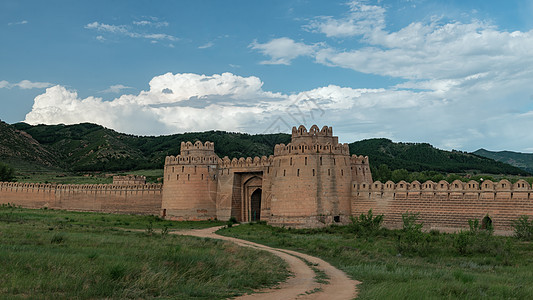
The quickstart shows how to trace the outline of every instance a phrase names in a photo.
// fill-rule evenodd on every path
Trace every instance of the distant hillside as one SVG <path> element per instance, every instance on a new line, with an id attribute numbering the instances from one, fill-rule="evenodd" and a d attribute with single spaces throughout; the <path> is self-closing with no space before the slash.
<path id="1" fill-rule="evenodd" d="M 485 157 L 509 164 L 510 165 L 517 167 L 530 173 L 533 173 L 533 153 L 524 153 L 508 151 L 500 151 L 496 152 L 483 149 L 480 149 L 472 153 L 480 156 Z"/>
<path id="2" fill-rule="evenodd" d="M 14 127 L 4 122 L 0 121 L 0 161 L 5 163 L 14 167 L 29 169 L 35 169 L 55 167 L 62 167 L 61 163 L 54 154 L 44 147 L 30 135 L 23 131 L 18 130 Z"/>
<path id="3" fill-rule="evenodd" d="M 273 153 L 274 145 L 280 143 L 288 143 L 291 135 L 285 134 L 252 135 L 240 133 L 231 133 L 220 131 L 211 131 L 199 133 L 189 133 L 161 136 L 137 136 L 120 133 L 95 124 L 85 123 L 73 125 L 38 125 L 34 126 L 24 123 L 17 123 L 12 126 L 28 133 L 42 145 L 54 152 L 72 171 L 107 171 L 145 169 L 162 169 L 166 155 L 178 155 L 180 151 L 180 145 L 182 141 L 210 141 L 215 142 L 215 151 L 219 156 L 240 157 L 269 155 Z"/>
<path id="4" fill-rule="evenodd" d="M 382 164 L 388 165 L 390 169 L 404 169 L 414 172 L 426 171 L 430 170 L 448 173 L 462 173 L 471 172 L 497 174 L 522 175 L 529 175 L 528 172 L 513 166 L 487 158 L 465 152 L 455 151 L 446 151 L 435 148 L 429 144 L 425 143 L 395 143 L 388 139 L 381 138 L 379 139 L 369 139 L 356 142 L 349 144 L 351 153 L 356 153 L 362 155 L 369 156 L 371 166 L 377 167 Z"/>
<path id="5" fill-rule="evenodd" d="M 73 125 L 38 125 L 34 126 L 23 123 L 10 125 L 3 123 L 0 127 L 0 138 L 3 137 L 0 153 L 8 153 L 11 160 L 17 158 L 21 161 L 28 161 L 72 171 L 121 171 L 141 169 L 162 169 L 166 155 L 179 155 L 181 141 L 211 141 L 215 143 L 215 152 L 221 157 L 227 156 L 233 158 L 271 155 L 276 144 L 290 142 L 290 134 L 263 134 L 255 135 L 217 131 L 178 134 L 162 136 L 137 136 L 120 133 L 95 124 L 85 123 Z M 387 139 L 372 139 L 350 143 L 350 152 L 354 154 L 369 155 L 371 166 L 377 167 L 381 164 L 387 164 L 390 169 L 405 169 L 409 171 L 432 171 L 456 173 L 476 172 L 482 173 L 518 175 L 529 175 L 525 171 L 506 164 L 472 154 L 454 151 L 450 152 L 437 149 L 428 144 L 394 143 Z"/>

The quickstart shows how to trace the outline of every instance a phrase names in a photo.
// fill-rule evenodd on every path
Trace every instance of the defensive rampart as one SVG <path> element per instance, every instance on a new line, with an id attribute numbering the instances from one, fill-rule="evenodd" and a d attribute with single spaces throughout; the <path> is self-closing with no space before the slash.
<path id="1" fill-rule="evenodd" d="M 5 204 L 9 203 L 27 208 L 42 208 L 61 209 L 77 211 L 86 211 L 131 214 L 150 214 L 159 215 L 161 206 L 162 188 L 162 184 L 118 185 L 113 184 L 85 185 L 70 185 L 23 183 L 0 182 L 0 204 Z"/>
<path id="2" fill-rule="evenodd" d="M 464 182 L 457 180 L 451 183 L 441 181 L 437 183 L 430 181 L 421 184 L 417 181 L 410 183 L 403 181 L 395 184 L 391 181 L 384 183 L 377 181 L 370 184 L 354 182 L 352 187 L 352 214 L 356 216 L 372 208 L 374 214 L 383 214 L 385 226 L 392 228 L 400 228 L 402 224 L 402 214 L 409 212 L 418 212 L 426 230 L 436 229 L 450 232 L 468 228 L 468 220 L 473 219 L 483 220 L 485 216 L 489 217 L 497 233 L 507 233 L 512 231 L 512 222 L 522 215 L 527 215 L 533 217 L 533 191 L 530 185 L 524 179 L 512 184 L 506 180 L 495 182 L 487 180 L 480 184 L 476 181 Z"/>

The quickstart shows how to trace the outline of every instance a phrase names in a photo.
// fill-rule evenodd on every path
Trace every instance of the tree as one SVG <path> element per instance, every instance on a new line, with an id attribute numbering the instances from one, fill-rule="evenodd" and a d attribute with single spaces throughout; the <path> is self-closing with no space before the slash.
<path id="1" fill-rule="evenodd" d="M 14 181 L 15 179 L 15 174 L 14 169 L 4 164 L 0 163 L 0 182 Z"/>

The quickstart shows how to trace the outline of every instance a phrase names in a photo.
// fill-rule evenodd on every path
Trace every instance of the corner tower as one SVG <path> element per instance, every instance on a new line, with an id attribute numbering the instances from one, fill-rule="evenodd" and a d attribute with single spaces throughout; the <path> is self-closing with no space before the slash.
<path id="1" fill-rule="evenodd" d="M 293 127 L 291 143 L 287 145 L 281 144 L 275 146 L 272 167 L 272 191 L 270 224 L 277 226 L 304 227 L 319 227 L 334 223 L 348 224 L 351 212 L 352 161 L 349 152 L 348 144 L 338 144 L 338 137 L 333 136 L 332 128 L 325 126 L 320 130 L 315 124 L 308 130 L 303 126 Z"/>
<path id="2" fill-rule="evenodd" d="M 206 220 L 216 217 L 217 177 L 217 165 L 220 159 L 214 152 L 214 143 L 210 142 L 202 143 L 198 141 L 196 143 L 186 142 L 181 143 L 180 155 L 176 156 L 167 156 L 165 160 L 164 173 L 164 182 L 162 200 L 161 215 L 167 219 L 180 220 Z"/>

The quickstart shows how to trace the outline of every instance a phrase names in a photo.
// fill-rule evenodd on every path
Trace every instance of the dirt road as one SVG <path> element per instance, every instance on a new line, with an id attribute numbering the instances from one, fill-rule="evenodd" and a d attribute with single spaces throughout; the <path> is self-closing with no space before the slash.
<path id="1" fill-rule="evenodd" d="M 235 243 L 241 246 L 249 247 L 264 250 L 273 253 L 286 261 L 289 266 L 289 271 L 293 274 L 290 278 L 275 288 L 271 289 L 260 290 L 253 294 L 241 296 L 236 298 L 240 300 L 257 299 L 270 299 L 274 300 L 291 299 L 316 299 L 339 300 L 352 299 L 357 297 L 357 290 L 356 285 L 360 283 L 347 277 L 345 273 L 339 270 L 321 259 L 294 251 L 274 248 L 251 242 L 235 238 L 222 236 L 214 233 L 222 227 L 214 227 L 210 228 L 171 232 L 175 234 L 187 235 L 225 240 Z M 317 280 L 316 276 L 321 273 L 325 274 L 328 279 L 322 280 Z"/>

